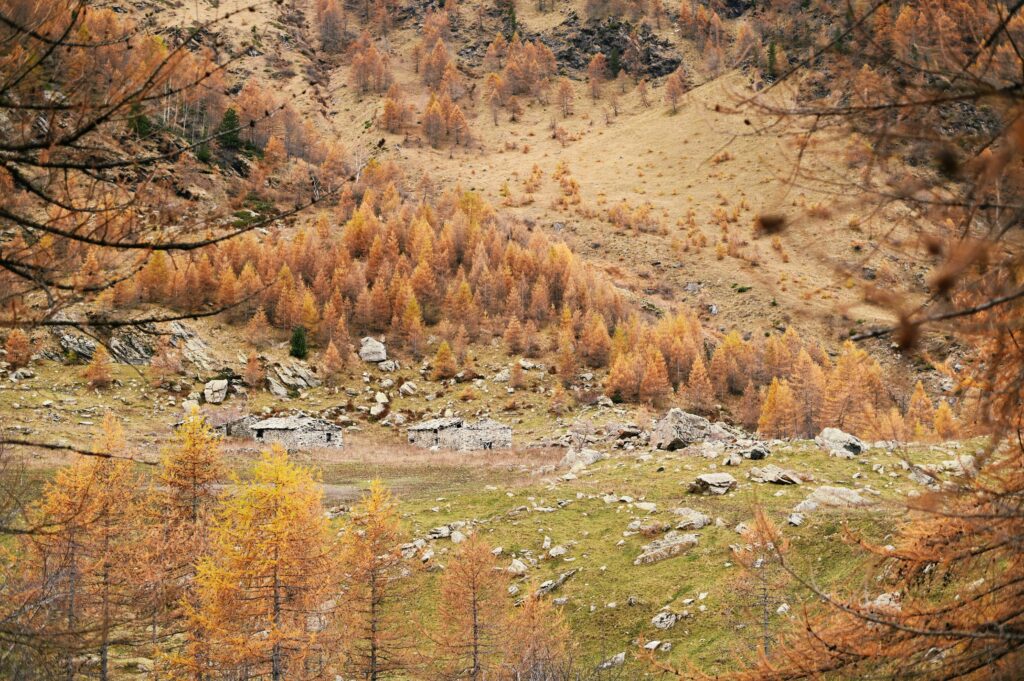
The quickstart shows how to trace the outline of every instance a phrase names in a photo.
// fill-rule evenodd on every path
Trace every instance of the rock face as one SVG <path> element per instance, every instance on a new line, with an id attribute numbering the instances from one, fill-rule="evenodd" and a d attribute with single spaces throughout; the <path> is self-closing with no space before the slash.
<path id="1" fill-rule="evenodd" d="M 627 22 L 612 18 L 599 22 L 590 22 L 582 24 L 576 12 L 571 11 L 564 22 L 554 29 L 554 38 L 557 42 L 554 50 L 560 64 L 567 64 L 577 69 L 585 69 L 589 56 L 599 51 L 606 55 L 623 54 L 635 47 L 638 53 L 640 72 L 652 77 L 659 77 L 671 74 L 679 65 L 681 60 L 671 44 L 657 36 L 646 23 L 636 27 Z"/>
<path id="2" fill-rule="evenodd" d="M 226 399 L 229 385 L 228 379 L 218 379 L 207 382 L 204 387 L 204 397 L 207 403 L 212 404 L 220 404 Z"/>
<path id="3" fill-rule="evenodd" d="M 830 455 L 842 458 L 852 458 L 866 450 L 864 443 L 856 437 L 835 428 L 825 428 L 815 439 L 816 444 L 828 451 Z"/>
<path id="4" fill-rule="evenodd" d="M 855 490 L 847 488 L 830 486 L 819 486 L 806 499 L 798 504 L 793 510 L 798 514 L 811 512 L 823 507 L 834 508 L 848 508 L 868 506 L 871 502 Z"/>
<path id="5" fill-rule="evenodd" d="M 658 449 L 673 451 L 683 448 L 691 444 L 706 439 L 708 433 L 711 428 L 711 423 L 706 419 L 697 415 L 691 414 L 677 408 L 672 408 L 654 427 L 651 438 L 651 444 Z"/>
<path id="6" fill-rule="evenodd" d="M 737 484 L 736 480 L 732 475 L 725 473 L 709 473 L 698 476 L 690 486 L 689 493 L 721 495 L 726 493 L 731 490 L 736 488 Z"/>
<path id="7" fill-rule="evenodd" d="M 801 477 L 793 471 L 783 469 L 773 464 L 769 464 L 761 468 L 755 467 L 750 470 L 750 478 L 756 482 L 768 483 L 785 485 L 796 484 L 801 484 L 803 481 Z"/>
<path id="8" fill-rule="evenodd" d="M 375 363 L 383 362 L 387 360 L 387 354 L 385 345 L 379 341 L 371 337 L 365 337 L 361 340 L 359 352 L 360 359 L 366 362 Z"/>
<path id="9" fill-rule="evenodd" d="M 291 391 L 298 391 L 319 386 L 322 382 L 302 363 L 296 361 L 285 364 L 274 364 L 267 373 L 267 380 L 268 390 L 277 397 L 287 397 Z"/>
<path id="10" fill-rule="evenodd" d="M 634 565 L 645 565 L 659 562 L 677 556 L 698 544 L 698 536 L 694 534 L 671 531 L 664 536 L 642 547 L 642 552 L 634 561 Z"/>

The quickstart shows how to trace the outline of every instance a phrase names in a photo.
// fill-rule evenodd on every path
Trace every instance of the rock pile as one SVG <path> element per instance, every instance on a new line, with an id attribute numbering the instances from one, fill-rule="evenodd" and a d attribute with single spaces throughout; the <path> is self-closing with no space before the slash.
<path id="1" fill-rule="evenodd" d="M 698 476 L 689 487 L 689 493 L 700 494 L 722 495 L 736 488 L 737 484 L 736 480 L 732 475 L 725 473 L 706 473 Z"/>

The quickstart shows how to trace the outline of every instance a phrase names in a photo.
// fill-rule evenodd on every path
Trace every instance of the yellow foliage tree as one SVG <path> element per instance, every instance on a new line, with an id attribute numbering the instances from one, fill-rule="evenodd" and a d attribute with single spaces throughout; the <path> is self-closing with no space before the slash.
<path id="1" fill-rule="evenodd" d="M 935 434 L 942 440 L 949 440 L 956 439 L 959 435 L 960 430 L 959 425 L 948 402 L 944 399 L 939 401 L 939 407 L 935 410 L 933 422 Z"/>
<path id="2" fill-rule="evenodd" d="M 758 423 L 758 431 L 762 436 L 775 438 L 792 437 L 797 433 L 798 425 L 798 406 L 792 390 L 786 380 L 777 378 L 772 380 L 765 397 Z"/>
<path id="3" fill-rule="evenodd" d="M 447 341 L 442 341 L 433 359 L 432 380 L 442 380 L 452 378 L 458 371 L 458 367 L 451 347 Z"/>
<path id="4" fill-rule="evenodd" d="M 478 681 L 494 677 L 500 671 L 502 658 L 502 639 L 508 623 L 508 605 L 505 595 L 507 580 L 504 572 L 497 569 L 496 559 L 489 545 L 476 534 L 461 544 L 442 576 L 437 620 L 439 624 L 437 660 L 445 679 L 466 679 Z"/>
<path id="5" fill-rule="evenodd" d="M 332 597 L 337 568 L 327 521 L 323 513 L 321 487 L 308 470 L 290 461 L 284 449 L 277 446 L 263 453 L 247 480 L 233 479 L 238 491 L 225 501 L 211 531 L 211 553 L 200 563 L 196 578 L 196 606 L 188 609 L 187 628 L 202 634 L 175 661 L 176 670 L 197 678 L 208 675 L 260 677 L 276 681 L 327 675 L 329 654 L 326 639 L 323 605 Z M 196 660 L 205 660 L 203 668 L 195 668 Z"/>
<path id="6" fill-rule="evenodd" d="M 914 438 L 922 438 L 932 432 L 935 413 L 931 400 L 925 391 L 922 382 L 918 380 L 910 400 L 906 415 L 907 426 Z"/>
<path id="7" fill-rule="evenodd" d="M 97 388 L 101 388 L 109 386 L 112 380 L 110 355 L 105 346 L 101 344 L 97 344 L 92 359 L 86 368 L 84 376 L 90 386 Z"/>
<path id="8" fill-rule="evenodd" d="M 139 563 L 142 525 L 141 486 L 130 461 L 123 458 L 82 457 L 59 471 L 45 487 L 39 501 L 29 512 L 33 525 L 41 530 L 24 536 L 16 578 L 5 583 L 3 612 L 32 613 L 23 620 L 31 623 L 31 632 L 37 642 L 56 644 L 61 671 L 66 678 L 78 678 L 87 674 L 103 679 L 111 679 L 117 654 L 129 656 L 142 641 L 138 609 L 146 585 L 142 581 L 144 573 Z M 108 412 L 96 437 L 94 448 L 115 456 L 123 456 L 126 449 L 123 430 L 118 421 Z"/>
<path id="9" fill-rule="evenodd" d="M 347 672 L 355 677 L 372 681 L 407 668 L 412 650 L 411 632 L 407 624 L 407 600 L 410 595 L 407 574 L 414 566 L 403 557 L 399 547 L 406 539 L 400 525 L 397 504 L 381 480 L 373 480 L 369 489 L 352 512 L 352 519 L 342 540 L 341 559 L 342 588 L 346 615 L 342 624 Z"/>
<path id="10" fill-rule="evenodd" d="M 692 365 L 687 385 L 687 398 L 693 408 L 698 412 L 707 413 L 711 411 L 714 406 L 715 391 L 710 379 L 702 357 L 698 354 Z"/>

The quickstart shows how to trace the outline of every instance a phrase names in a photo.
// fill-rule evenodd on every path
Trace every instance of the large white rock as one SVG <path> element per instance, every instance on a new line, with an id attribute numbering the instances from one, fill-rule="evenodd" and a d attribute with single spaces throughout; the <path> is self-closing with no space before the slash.
<path id="1" fill-rule="evenodd" d="M 578 450 L 569 448 L 560 463 L 561 466 L 568 467 L 574 469 L 580 469 L 607 458 L 607 454 L 593 449 L 585 448 Z"/>
<path id="2" fill-rule="evenodd" d="M 204 396 L 207 403 L 214 404 L 220 404 L 227 398 L 228 384 L 227 379 L 218 379 L 207 382 L 204 387 Z"/>
<path id="3" fill-rule="evenodd" d="M 678 516 L 679 520 L 676 526 L 676 530 L 698 530 L 711 524 L 711 517 L 698 511 L 687 507 L 672 509 L 672 514 Z"/>
<path id="4" fill-rule="evenodd" d="M 361 341 L 359 352 L 360 358 L 366 362 L 378 363 L 387 360 L 387 354 L 385 345 L 379 341 L 371 337 L 364 337 Z"/>
<path id="5" fill-rule="evenodd" d="M 830 427 L 823 429 L 815 439 L 815 443 L 829 452 L 831 456 L 850 459 L 866 450 L 864 443 L 858 438 L 839 429 Z"/>
<path id="6" fill-rule="evenodd" d="M 868 506 L 872 503 L 855 490 L 843 487 L 827 486 L 819 486 L 808 497 L 793 509 L 797 514 L 815 511 L 821 507 L 834 508 L 848 508 Z"/>
<path id="7" fill-rule="evenodd" d="M 733 476 L 727 473 L 709 473 L 698 476 L 689 487 L 689 492 L 700 494 L 708 494 L 721 495 L 726 493 L 731 490 L 736 488 L 737 482 Z"/>
<path id="8" fill-rule="evenodd" d="M 642 547 L 642 552 L 634 561 L 634 565 L 644 565 L 654 563 L 674 557 L 697 545 L 699 540 L 696 534 L 685 534 L 671 530 L 662 538 L 656 540 Z"/>
<path id="9" fill-rule="evenodd" d="M 651 443 L 655 448 L 672 451 L 683 448 L 693 443 L 706 439 L 712 424 L 706 419 L 694 414 L 689 413 L 677 408 L 672 408 L 654 427 L 651 438 Z"/>

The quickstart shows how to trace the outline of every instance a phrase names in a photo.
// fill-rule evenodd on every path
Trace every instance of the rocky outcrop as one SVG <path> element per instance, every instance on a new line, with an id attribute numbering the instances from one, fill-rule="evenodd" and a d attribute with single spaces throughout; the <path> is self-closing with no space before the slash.
<path id="1" fill-rule="evenodd" d="M 654 427 L 651 437 L 651 444 L 656 448 L 671 451 L 681 449 L 689 445 L 706 439 L 711 428 L 711 423 L 706 419 L 697 415 L 689 413 L 677 408 L 673 408 Z"/>
<path id="2" fill-rule="evenodd" d="M 866 447 L 860 439 L 836 428 L 824 428 L 815 439 L 816 444 L 827 451 L 832 456 L 849 459 L 866 451 Z"/>
<path id="3" fill-rule="evenodd" d="M 321 382 L 306 365 L 299 362 L 277 363 L 272 365 L 267 373 L 267 385 L 269 392 L 278 397 L 288 397 L 291 393 L 319 386 Z"/>
<path id="4" fill-rule="evenodd" d="M 664 536 L 642 547 L 642 552 L 634 561 L 634 565 L 647 565 L 671 558 L 681 554 L 698 544 L 699 539 L 696 534 L 671 531 Z"/>
<path id="5" fill-rule="evenodd" d="M 735 489 L 737 485 L 737 481 L 732 475 L 725 473 L 709 473 L 698 476 L 690 486 L 689 493 L 702 494 L 723 495 L 729 491 Z"/>
<path id="6" fill-rule="evenodd" d="M 386 346 L 381 342 L 371 337 L 364 337 L 361 341 L 359 351 L 359 356 L 361 360 L 371 363 L 379 363 L 387 360 Z"/>
<path id="7" fill-rule="evenodd" d="M 559 63 L 580 70 L 585 69 L 590 58 L 598 52 L 608 55 L 636 54 L 638 72 L 651 77 L 661 77 L 671 73 L 681 64 L 681 59 L 669 42 L 658 37 L 646 23 L 636 27 L 628 22 L 613 18 L 583 24 L 575 11 L 570 11 L 565 21 L 554 29 L 553 48 Z"/>

